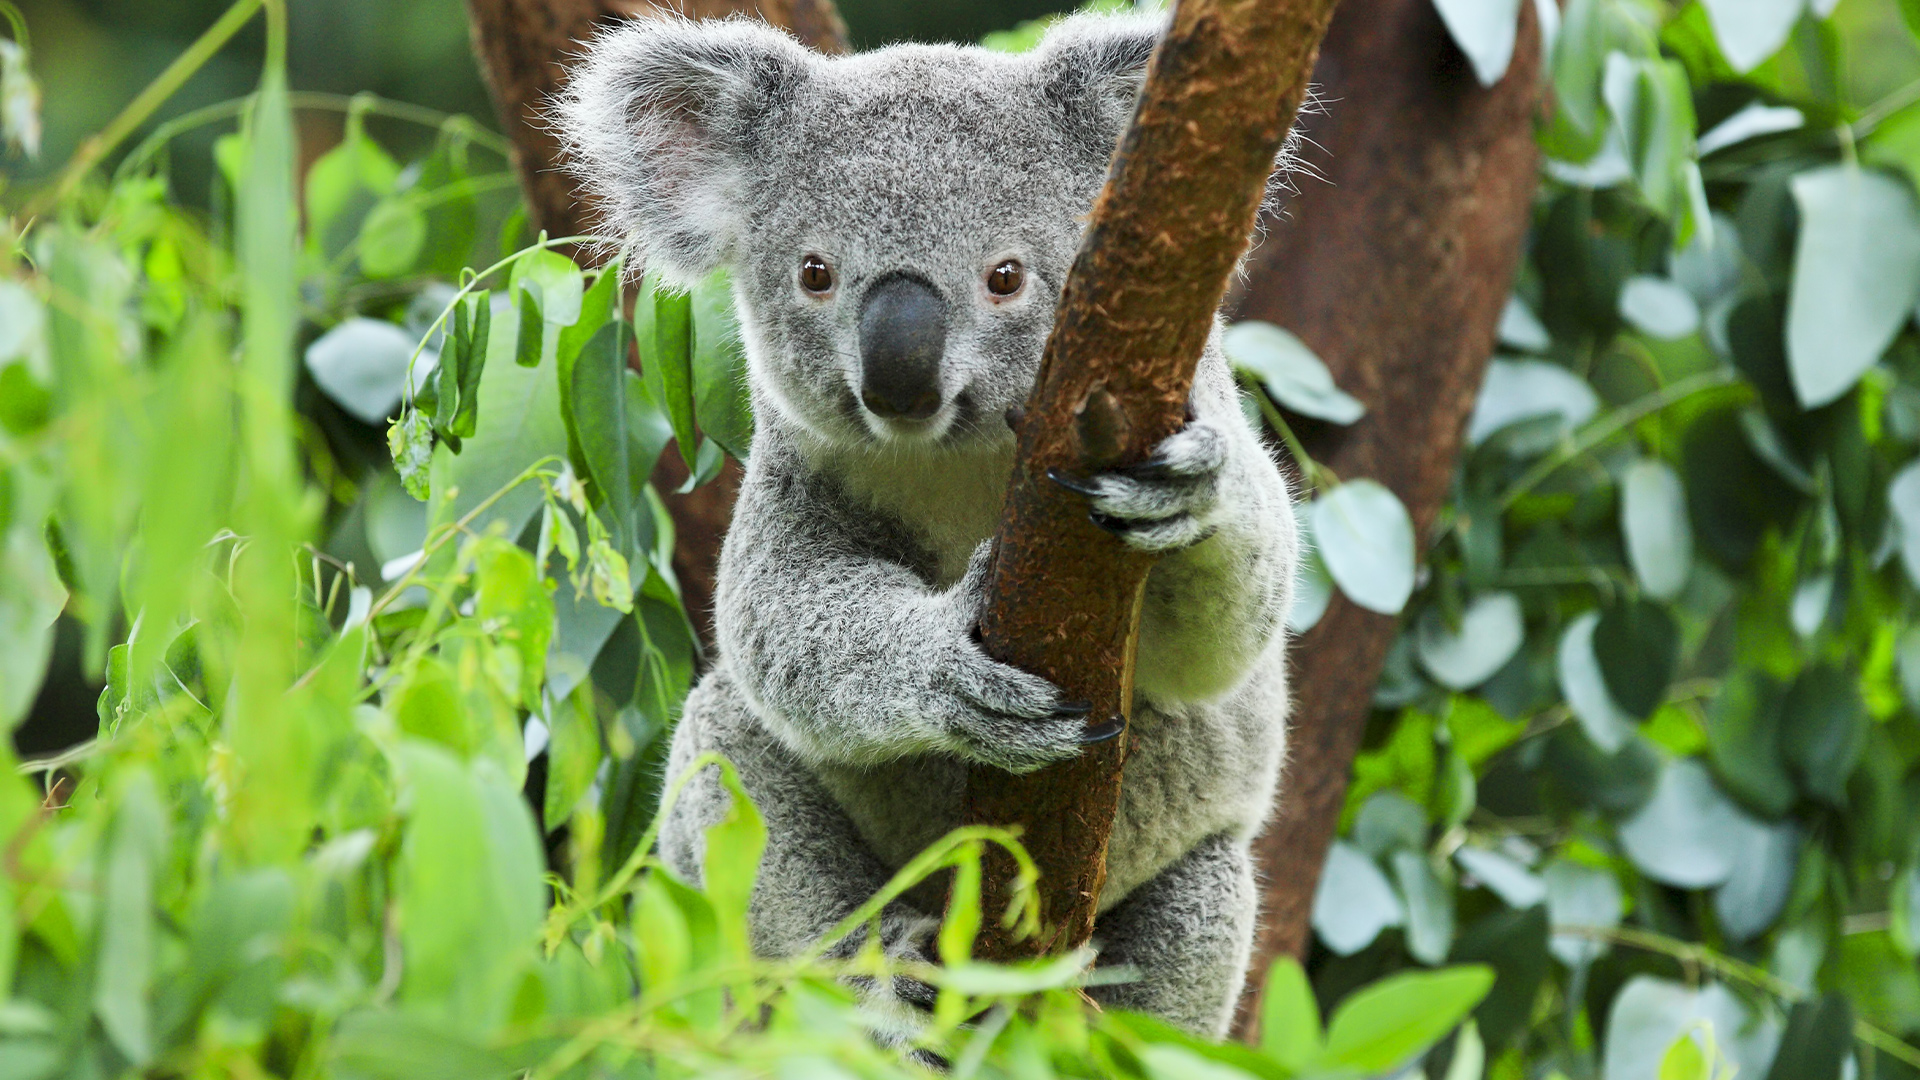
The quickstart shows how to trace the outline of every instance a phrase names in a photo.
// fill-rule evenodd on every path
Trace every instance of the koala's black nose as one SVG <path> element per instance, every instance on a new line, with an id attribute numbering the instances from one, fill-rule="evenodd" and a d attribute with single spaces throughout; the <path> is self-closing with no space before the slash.
<path id="1" fill-rule="evenodd" d="M 923 420 L 933 415 L 941 406 L 940 367 L 944 349 L 947 310 L 945 300 L 928 283 L 902 273 L 883 278 L 868 291 L 862 303 L 859 328 L 862 369 L 862 402 L 868 410 L 881 418 Z"/>

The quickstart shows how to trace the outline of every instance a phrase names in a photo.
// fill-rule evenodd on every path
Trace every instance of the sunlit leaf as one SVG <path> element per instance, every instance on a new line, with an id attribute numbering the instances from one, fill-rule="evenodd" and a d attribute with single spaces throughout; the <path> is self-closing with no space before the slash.
<path id="1" fill-rule="evenodd" d="M 1805 0 L 1703 0 L 1722 52 L 1737 73 L 1749 72 L 1778 50 L 1786 41 L 1805 4 Z"/>
<path id="2" fill-rule="evenodd" d="M 1631 564 L 1645 591 L 1654 598 L 1671 600 L 1681 593 L 1692 568 L 1693 535 L 1680 476 L 1667 463 L 1653 459 L 1642 459 L 1629 466 L 1621 481 L 1621 526 Z"/>
<path id="3" fill-rule="evenodd" d="M 355 317 L 343 321 L 310 343 L 305 352 L 305 364 L 318 387 L 350 414 L 367 424 L 381 424 L 394 415 L 406 384 L 408 363 L 414 351 L 415 339 L 399 327 L 383 320 Z"/>
<path id="4" fill-rule="evenodd" d="M 1249 319 L 1231 326 L 1222 337 L 1222 347 L 1229 361 L 1237 368 L 1257 378 L 1278 403 L 1303 415 L 1340 424 L 1351 424 L 1366 413 L 1363 404 L 1339 390 L 1324 363 L 1291 332 L 1269 323 Z"/>
<path id="5" fill-rule="evenodd" d="M 1787 352 L 1794 389 L 1805 408 L 1825 405 L 1846 393 L 1881 356 L 1920 298 L 1920 219 L 1911 188 L 1881 173 L 1852 166 L 1831 166 L 1807 171 L 1792 178 L 1792 194 L 1800 219 L 1787 317 Z"/>
<path id="6" fill-rule="evenodd" d="M 1370 479 L 1351 480 L 1322 495 L 1310 508 L 1316 546 L 1334 581 L 1355 604 L 1380 613 L 1397 614 L 1404 606 L 1413 589 L 1415 574 L 1415 548 L 1412 522 L 1400 500 L 1384 486 Z"/>
<path id="7" fill-rule="evenodd" d="M 1403 924 L 1406 912 L 1384 874 L 1362 851 L 1338 840 L 1330 850 L 1319 881 L 1312 914 L 1312 926 L 1322 942 L 1337 955 L 1348 956 L 1366 947 L 1386 928 Z"/>
<path id="8" fill-rule="evenodd" d="M 1683 888 L 1705 888 L 1720 885 L 1731 877 L 1735 862 L 1754 834 L 1764 831 L 1764 826 L 1743 813 L 1715 787 L 1706 769 L 1690 759 L 1669 763 L 1661 772 L 1651 799 L 1638 813 L 1619 824 L 1619 840 L 1630 861 L 1651 879 Z"/>
<path id="9" fill-rule="evenodd" d="M 1404 1065 L 1466 1019 L 1493 986 L 1495 973 L 1482 966 L 1461 966 L 1432 972 L 1395 975 L 1354 993 L 1336 1011 L 1328 1024 L 1326 1062 L 1376 1072 Z"/>
<path id="10" fill-rule="evenodd" d="M 1519 600 L 1513 593 L 1497 592 L 1476 597 L 1466 609 L 1457 628 L 1446 626 L 1437 609 L 1431 609 L 1421 618 L 1416 639 L 1420 661 L 1437 682 L 1456 690 L 1466 690 L 1483 683 L 1511 659 L 1524 641 L 1524 625 Z"/>
<path id="11" fill-rule="evenodd" d="M 1435 0 L 1435 6 L 1455 43 L 1467 57 L 1481 85 L 1490 87 L 1501 80 L 1510 63 L 1518 30 L 1519 0 L 1496 0 L 1492 2 L 1476 2 L 1472 0 Z"/>

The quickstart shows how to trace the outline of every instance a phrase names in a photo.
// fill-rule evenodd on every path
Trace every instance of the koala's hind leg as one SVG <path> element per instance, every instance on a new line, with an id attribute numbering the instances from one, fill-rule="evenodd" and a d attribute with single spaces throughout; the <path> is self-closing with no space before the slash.
<path id="1" fill-rule="evenodd" d="M 782 957 L 800 953 L 881 889 L 890 875 L 872 854 L 848 816 L 799 760 L 758 722 L 723 671 L 710 673 L 690 696 L 674 739 L 667 777 L 669 787 L 703 753 L 718 753 L 732 762 L 766 823 L 768 840 L 750 906 L 752 945 L 761 956 Z M 670 811 L 661 833 L 661 854 L 681 877 L 698 885 L 705 851 L 705 831 L 728 813 L 732 798 L 711 766 L 692 780 Z M 925 961 L 937 921 L 898 901 L 884 911 L 880 923 L 881 944 L 888 956 Z M 928 1008 L 933 990 L 917 980 L 898 978 L 887 996 L 865 986 L 870 1003 L 878 997 Z M 867 936 L 862 930 L 834 945 L 828 957 L 847 958 L 857 952 Z"/>
<path id="2" fill-rule="evenodd" d="M 1101 967 L 1128 965 L 1138 970 L 1138 980 L 1094 988 L 1091 993 L 1102 1004 L 1149 1013 L 1201 1034 L 1218 1037 L 1226 1034 L 1249 962 L 1257 899 L 1246 841 L 1222 834 L 1208 838 L 1097 919 L 1094 935 Z"/>

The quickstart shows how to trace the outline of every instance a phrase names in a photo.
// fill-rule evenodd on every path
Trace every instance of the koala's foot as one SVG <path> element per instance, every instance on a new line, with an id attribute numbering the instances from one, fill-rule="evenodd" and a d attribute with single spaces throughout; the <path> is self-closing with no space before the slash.
<path id="1" fill-rule="evenodd" d="M 1091 521 L 1140 551 L 1160 553 L 1182 549 L 1203 541 L 1214 532 L 1221 475 L 1227 460 L 1227 439 L 1219 428 L 1197 419 L 1161 442 L 1145 462 L 1084 478 L 1055 468 L 1047 474 L 1054 483 L 1089 498 Z"/>

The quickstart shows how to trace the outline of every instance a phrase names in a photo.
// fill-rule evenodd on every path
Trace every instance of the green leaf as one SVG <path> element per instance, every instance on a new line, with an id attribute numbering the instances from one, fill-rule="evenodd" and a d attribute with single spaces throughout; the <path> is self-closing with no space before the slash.
<path id="1" fill-rule="evenodd" d="M 679 449 L 690 474 L 695 472 L 698 446 L 694 434 L 695 410 L 691 364 L 692 332 L 692 299 L 690 294 L 665 292 L 655 276 L 649 273 L 643 284 L 643 296 L 638 307 L 645 310 L 645 320 L 636 323 L 636 335 L 642 346 L 643 371 L 651 397 L 661 404 L 670 420 Z"/>
<path id="2" fill-rule="evenodd" d="M 403 680 L 391 693 L 388 706 L 401 731 L 416 738 L 430 741 L 453 751 L 463 758 L 472 756 L 478 748 L 480 739 L 450 670 L 434 655 L 419 657 L 406 671 Z"/>
<path id="3" fill-rule="evenodd" d="M 1668 279 L 1643 274 L 1631 277 L 1624 283 L 1619 300 L 1620 314 L 1624 320 L 1643 333 L 1662 340 L 1676 340 L 1690 335 L 1698 328 L 1701 316 L 1693 297 L 1676 283 Z"/>
<path id="4" fill-rule="evenodd" d="M 1854 673 L 1835 667 L 1822 665 L 1807 669 L 1789 690 L 1783 706 L 1781 751 L 1805 794 L 1842 810 L 1847 806 L 1846 785 L 1865 747 L 1870 722 Z"/>
<path id="5" fill-rule="evenodd" d="M 399 277 L 411 271 L 420 259 L 428 234 L 427 216 L 406 197 L 390 197 L 380 201 L 364 219 L 357 239 L 361 270 L 367 277 L 378 280 Z"/>
<path id="6" fill-rule="evenodd" d="M 1763 814 L 1777 818 L 1787 813 L 1796 798 L 1796 789 L 1783 755 L 1782 729 L 1785 689 L 1762 673 L 1737 670 L 1725 679 L 1708 715 L 1707 729 L 1710 758 L 1730 793 Z"/>
<path id="7" fill-rule="evenodd" d="M 1404 606 L 1414 587 L 1416 554 L 1412 522 L 1401 502 L 1391 491 L 1374 480 L 1360 479 L 1343 483 L 1313 502 L 1311 509 L 1314 536 L 1334 582 L 1358 605 L 1381 614 L 1397 614 Z"/>
<path id="8" fill-rule="evenodd" d="M 430 493 L 429 468 L 432 460 L 433 434 L 431 421 L 418 410 L 406 411 L 388 427 L 388 449 L 406 491 L 416 499 L 426 501 Z"/>
<path id="9" fill-rule="evenodd" d="M 1854 1034 L 1853 1010 L 1845 996 L 1829 993 L 1816 998 L 1797 1002 L 1792 1007 L 1777 1055 L 1768 1074 L 1768 1080 L 1840 1080 L 1853 1048 Z"/>
<path id="10" fill-rule="evenodd" d="M 734 307 L 729 274 L 723 269 L 696 285 L 692 293 L 692 378 L 698 428 L 736 460 L 745 461 L 750 446 L 754 424 L 748 387 L 746 357 L 738 319 Z"/>
<path id="11" fill-rule="evenodd" d="M 554 702 L 548 714 L 550 734 L 547 781 L 542 818 L 550 832 L 567 822 L 581 799 L 590 788 L 603 757 L 599 728 L 595 717 L 590 687 L 582 683 L 573 693 Z"/>
<path id="12" fill-rule="evenodd" d="M 1664 699 L 1678 661 L 1679 642 L 1677 625 L 1665 608 L 1644 600 L 1633 600 L 1607 607 L 1593 630 L 1593 651 L 1611 699 L 1630 715 L 1642 718 L 1651 715 Z"/>
<path id="13" fill-rule="evenodd" d="M 635 551 L 633 527 L 635 483 L 630 471 L 627 399 L 625 323 L 615 320 L 607 322 L 580 351 L 573 365 L 571 385 L 572 426 L 591 482 L 594 505 L 599 508 L 618 549 L 624 553 Z"/>
<path id="14" fill-rule="evenodd" d="M 483 290 L 470 300 L 462 300 L 456 308 L 457 322 L 453 345 L 460 359 L 458 366 L 458 406 L 448 423 L 450 433 L 463 440 L 473 437 L 477 430 L 480 391 L 488 357 L 492 307 L 490 294 Z M 466 316 L 470 304 L 473 312 L 470 324 Z"/>
<path id="15" fill-rule="evenodd" d="M 1261 1002 L 1260 1051 L 1289 1068 L 1298 1070 L 1320 1055 L 1323 1046 L 1319 1008 L 1306 974 L 1297 960 L 1290 956 L 1283 955 L 1274 961 L 1269 971 L 1266 990 Z"/>
<path id="16" fill-rule="evenodd" d="M 1920 588 L 1920 460 L 1908 464 L 1895 474 L 1887 486 L 1886 497 L 1899 546 L 1901 560 L 1910 581 Z"/>
<path id="17" fill-rule="evenodd" d="M 1395 975 L 1353 993 L 1336 1011 L 1329 1025 L 1324 1063 L 1375 1072 L 1387 1071 L 1404 1065 L 1456 1027 L 1485 998 L 1495 982 L 1493 971 L 1475 964 L 1430 972 Z"/>
<path id="18" fill-rule="evenodd" d="M 751 955 L 748 926 L 749 901 L 768 838 L 764 821 L 730 765 L 721 770 L 722 779 L 731 795 L 731 806 L 725 817 L 707 829 L 702 881 L 718 922 L 722 943 L 731 958 L 744 961 Z"/>
<path id="19" fill-rule="evenodd" d="M 1486 1055 L 1485 1047 L 1479 1033 L 1477 1022 L 1470 1019 L 1462 1030 L 1453 1048 L 1453 1057 L 1443 1080 L 1483 1080 L 1485 1075 Z"/>
<path id="20" fill-rule="evenodd" d="M 491 762 L 480 758 L 468 766 L 433 745 L 409 740 L 399 750 L 411 809 L 398 858 L 398 899 L 400 935 L 404 958 L 401 998 L 420 1015 L 475 1035 L 489 1035 L 505 1020 L 514 989 L 534 958 L 534 943 L 544 906 L 544 861 L 524 799 Z"/>
<path id="21" fill-rule="evenodd" d="M 304 200 L 309 246 L 324 258 L 332 259 L 358 237 L 362 220 L 375 203 L 393 191 L 401 169 L 383 149 L 363 132 L 364 109 L 356 107 L 347 112 L 346 130 L 341 142 L 313 161 L 306 174 Z"/>
<path id="22" fill-rule="evenodd" d="M 1920 857 L 1916 857 L 1896 878 L 1890 896 L 1890 933 L 1895 946 L 1910 959 L 1920 960 Z"/>
<path id="23" fill-rule="evenodd" d="M 1474 969 L 1499 976 L 1473 1012 L 1488 1046 L 1502 1048 L 1523 1032 L 1533 1016 L 1533 1007 L 1549 966 L 1547 947 L 1549 920 L 1544 904 L 1521 911 L 1499 909 L 1468 926 L 1459 936 L 1452 952 L 1453 962 L 1480 965 Z"/>
<path id="24" fill-rule="evenodd" d="M 1525 910 L 1543 902 L 1548 894 L 1543 880 L 1514 858 L 1488 848 L 1464 845 L 1454 852 L 1454 861 L 1465 871 L 1509 906 L 1517 910 Z"/>
<path id="25" fill-rule="evenodd" d="M 67 590 L 63 587 L 47 545 L 45 527 L 52 486 L 29 465 L 20 464 L 0 473 L 0 494 L 7 494 L 11 506 L 6 527 L 0 531 L 0 736 L 11 732 L 32 706 L 41 685 L 53 647 L 54 623 L 67 602 Z"/>
<path id="26" fill-rule="evenodd" d="M 1884 174 L 1854 166 L 1830 166 L 1799 173 L 1791 182 L 1800 223 L 1787 316 L 1786 343 L 1793 385 L 1803 407 L 1812 408 L 1837 400 L 1877 361 L 1909 318 L 1920 293 L 1920 216 L 1910 187 Z"/>
<path id="27" fill-rule="evenodd" d="M 152 776 L 143 770 L 124 778 L 117 792 L 117 805 L 102 853 L 100 911 L 93 985 L 93 1009 L 116 1049 L 137 1067 L 151 1061 L 156 1050 L 150 1002 L 158 944 L 156 921 L 156 876 L 166 865 L 169 815 Z"/>
<path id="28" fill-rule="evenodd" d="M 474 545 L 475 616 L 494 629 L 494 633 L 518 654 L 521 677 L 519 690 L 521 703 L 530 708 L 538 706 L 549 644 L 553 633 L 554 607 L 546 582 L 530 555 L 520 547 L 502 540 L 488 539 Z"/>
<path id="29" fill-rule="evenodd" d="M 1365 405 L 1338 389 L 1331 374 L 1320 358 L 1291 332 L 1267 322 L 1248 320 L 1230 326 L 1221 339 L 1223 352 L 1237 369 L 1259 380 L 1276 402 L 1299 414 L 1343 425 L 1355 422 L 1365 414 Z"/>
<path id="30" fill-rule="evenodd" d="M 1478 447 L 1502 430 L 1531 419 L 1551 416 L 1557 421 L 1539 436 L 1514 444 L 1510 449 L 1516 456 L 1542 452 L 1565 435 L 1589 420 L 1598 412 L 1599 400 L 1590 387 L 1577 375 L 1558 364 L 1543 360 L 1495 360 L 1489 365 L 1468 424 L 1467 438 L 1470 445 Z"/>
<path id="31" fill-rule="evenodd" d="M 1691 1031 L 1680 1035 L 1671 1045 L 1662 1057 L 1657 1080 L 1713 1080 L 1712 1063 Z"/>
<path id="32" fill-rule="evenodd" d="M 1439 608 L 1429 608 L 1419 621 L 1416 639 L 1419 660 L 1436 681 L 1453 690 L 1468 690 L 1486 681 L 1510 661 L 1524 641 L 1525 631 L 1519 599 L 1510 592 L 1493 592 L 1476 597 L 1466 609 L 1457 628 L 1447 626 Z"/>
<path id="33" fill-rule="evenodd" d="M 1436 0 L 1435 5 L 1451 37 L 1469 61 L 1482 87 L 1491 87 L 1500 81 L 1508 68 L 1513 52 L 1518 28 L 1520 0 L 1496 0 L 1492 2 L 1476 2 L 1472 0 Z"/>
<path id="34" fill-rule="evenodd" d="M 1680 476 L 1668 465 L 1656 459 L 1642 459 L 1629 466 L 1621 482 L 1621 526 L 1631 564 L 1647 595 L 1670 601 L 1681 593 L 1691 570 L 1693 537 Z"/>

